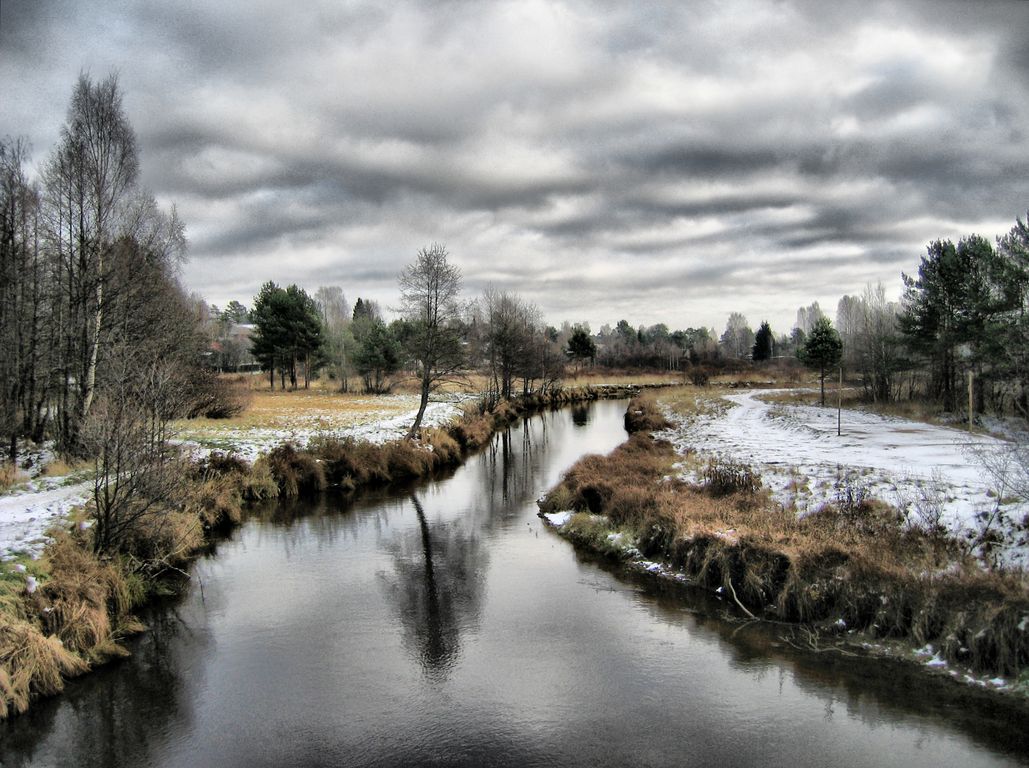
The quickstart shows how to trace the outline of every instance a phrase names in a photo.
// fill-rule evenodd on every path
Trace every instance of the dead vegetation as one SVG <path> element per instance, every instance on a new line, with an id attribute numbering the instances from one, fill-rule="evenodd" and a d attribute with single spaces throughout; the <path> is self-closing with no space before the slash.
<path id="1" fill-rule="evenodd" d="M 36 589 L 29 590 L 22 579 L 5 574 L 0 579 L 0 718 L 25 711 L 33 699 L 54 694 L 63 690 L 65 679 L 79 675 L 90 667 L 127 654 L 120 641 L 144 628 L 130 613 L 143 599 L 145 591 L 142 581 L 121 562 L 99 562 L 83 543 L 65 534 L 48 547 L 39 570 L 47 574 Z"/>
<path id="2" fill-rule="evenodd" d="M 588 456 L 579 461 L 541 503 L 543 513 L 571 509 L 581 512 L 562 530 L 594 551 L 626 557 L 625 547 L 612 548 L 609 536 L 613 528 L 633 542 L 642 557 L 663 561 L 701 585 L 733 596 L 747 614 L 777 621 L 801 622 L 812 627 L 857 630 L 877 638 L 895 638 L 921 645 L 932 643 L 946 659 L 994 675 L 1017 676 L 1029 669 L 1029 599 L 1024 574 L 986 570 L 950 539 L 905 525 L 903 516 L 886 504 L 842 491 L 836 502 L 802 518 L 770 500 L 750 468 L 717 460 L 709 462 L 703 483 L 691 484 L 671 479 L 677 457 L 670 445 L 639 432 L 608 456 Z"/>

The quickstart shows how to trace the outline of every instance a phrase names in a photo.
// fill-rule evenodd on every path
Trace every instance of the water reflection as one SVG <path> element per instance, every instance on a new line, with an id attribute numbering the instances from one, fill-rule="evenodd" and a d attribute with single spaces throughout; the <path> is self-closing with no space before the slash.
<path id="1" fill-rule="evenodd" d="M 572 423 L 577 427 L 583 427 L 588 425 L 589 421 L 589 416 L 591 408 L 591 404 L 585 404 L 575 405 L 571 406 L 571 413 Z"/>
<path id="2" fill-rule="evenodd" d="M 540 486 L 539 476 L 544 457 L 550 447 L 550 421 L 554 414 L 545 413 L 530 422 L 501 431 L 479 457 L 477 475 L 482 495 L 477 501 L 478 511 L 485 512 L 490 528 L 498 521 L 521 514 L 519 503 L 533 499 Z"/>
<path id="3" fill-rule="evenodd" d="M 394 560 L 394 573 L 382 575 L 387 594 L 403 629 L 405 644 L 430 679 L 443 680 L 459 659 L 462 633 L 475 630 L 480 610 L 484 574 L 488 566 L 487 552 L 477 532 L 458 521 L 428 520 L 423 505 L 415 493 L 408 498 L 417 518 L 417 526 L 393 536 L 388 546 Z"/>
<path id="4" fill-rule="evenodd" d="M 356 502 L 333 495 L 269 507 L 222 545 L 220 557 L 199 561 L 194 574 L 206 584 L 206 598 L 193 590 L 175 612 L 155 612 L 155 629 L 134 648 L 134 658 L 71 684 L 67 694 L 0 728 L 0 765 L 220 766 L 335 765 L 838 765 L 999 765 L 1025 761 L 1027 736 L 977 704 L 958 715 L 953 698 L 881 668 L 784 647 L 778 632 L 719 620 L 720 604 L 705 593 L 683 596 L 682 588 L 643 578 L 628 584 L 617 566 L 575 556 L 567 543 L 542 529 L 532 501 L 585 451 L 608 451 L 623 438 L 623 405 L 600 403 L 577 415 L 562 411 L 506 431 L 448 481 L 424 483 L 403 493 L 366 493 Z"/>
<path id="5" fill-rule="evenodd" d="M 92 767 L 144 764 L 143 756 L 148 755 L 174 722 L 176 728 L 189 728 L 193 719 L 192 702 L 185 692 L 178 655 L 172 651 L 173 646 L 184 639 L 195 640 L 178 612 L 171 608 L 154 610 L 148 617 L 149 631 L 134 645 L 132 662 L 117 662 L 71 684 L 61 698 L 39 702 L 25 715 L 4 724 L 0 764 L 6 768 L 20 768 L 37 765 L 56 766 L 70 764 Z"/>

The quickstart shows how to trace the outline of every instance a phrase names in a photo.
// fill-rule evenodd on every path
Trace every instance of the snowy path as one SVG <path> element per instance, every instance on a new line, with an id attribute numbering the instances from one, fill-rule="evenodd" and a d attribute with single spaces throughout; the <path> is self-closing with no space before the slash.
<path id="1" fill-rule="evenodd" d="M 724 396 L 733 406 L 718 414 L 704 415 L 688 420 L 672 415 L 677 426 L 663 435 L 683 454 L 689 447 L 704 454 L 716 454 L 741 461 L 757 469 L 776 499 L 804 514 L 835 498 L 841 478 L 847 478 L 848 485 L 917 515 L 917 509 L 940 505 L 944 524 L 957 533 L 973 530 L 978 514 L 992 511 L 997 503 L 988 477 L 971 452 L 1002 450 L 1005 442 L 988 436 L 971 435 L 960 430 L 851 410 L 842 411 L 842 435 L 838 437 L 836 408 L 770 404 L 758 399 L 768 391 L 749 391 Z M 1003 506 L 1012 539 L 1018 539 L 1017 527 L 1029 512 L 1029 505 L 1012 503 Z M 1029 547 L 1023 542 L 1012 547 L 1006 560 L 1026 565 L 1029 561 Z"/>
<path id="2" fill-rule="evenodd" d="M 52 526 L 64 520 L 72 509 L 85 503 L 92 492 L 92 482 L 87 482 L 55 487 L 41 491 L 32 491 L 0 496 L 0 560 L 10 559 L 15 553 L 23 553 L 37 558 L 48 540 L 44 533 Z"/>

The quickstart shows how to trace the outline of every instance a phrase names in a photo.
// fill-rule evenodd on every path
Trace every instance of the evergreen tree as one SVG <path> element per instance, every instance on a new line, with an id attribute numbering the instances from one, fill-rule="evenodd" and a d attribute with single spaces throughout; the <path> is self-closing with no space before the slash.
<path id="1" fill-rule="evenodd" d="M 269 370 L 271 385 L 274 389 L 274 375 L 277 367 L 280 374 L 281 385 L 285 389 L 285 378 L 289 377 L 291 387 L 295 389 L 298 381 L 297 372 L 298 363 L 303 363 L 305 388 L 309 386 L 312 366 L 323 343 L 321 320 L 314 300 L 302 289 L 295 285 L 289 285 L 285 290 L 270 281 L 265 283 L 255 300 L 251 316 L 256 328 L 252 341 L 252 352 L 265 369 Z"/>
<path id="2" fill-rule="evenodd" d="M 353 357 L 354 366 L 363 379 L 365 392 L 372 393 L 382 393 L 390 391 L 389 377 L 399 369 L 402 361 L 402 349 L 400 343 L 392 329 L 380 321 L 367 321 L 367 325 L 363 327 Z"/>
<path id="3" fill-rule="evenodd" d="M 906 286 L 899 326 L 913 351 L 925 355 L 930 365 L 930 394 L 941 400 L 945 409 L 954 410 L 958 403 L 959 379 L 962 365 L 971 366 L 980 381 L 978 408 L 982 408 L 982 375 L 991 373 L 992 363 L 1003 354 L 1001 329 L 998 325 L 1005 305 L 1002 286 L 1003 271 L 990 242 L 977 235 L 971 235 L 955 245 L 949 240 L 931 242 L 920 264 L 917 278 L 902 275 Z"/>
<path id="4" fill-rule="evenodd" d="M 763 321 L 760 326 L 755 336 L 755 342 L 753 347 L 752 358 L 755 361 L 762 361 L 769 360 L 773 355 L 774 337 L 768 321 Z"/>
<path id="5" fill-rule="evenodd" d="M 587 360 L 594 360 L 597 350 L 588 328 L 582 325 L 576 325 L 574 328 L 568 343 L 567 354 L 573 360 L 581 362 Z"/>
<path id="6" fill-rule="evenodd" d="M 842 354 L 842 343 L 838 334 L 828 319 L 823 316 L 817 319 L 798 355 L 804 364 L 819 371 L 821 394 L 821 405 L 825 406 L 825 378 L 828 372 L 840 362 Z"/>

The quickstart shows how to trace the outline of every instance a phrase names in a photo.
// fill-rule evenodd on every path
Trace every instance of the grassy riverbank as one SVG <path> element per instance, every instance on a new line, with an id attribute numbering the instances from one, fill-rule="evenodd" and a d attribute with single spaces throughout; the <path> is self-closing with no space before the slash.
<path id="1" fill-rule="evenodd" d="M 684 459 L 669 443 L 655 440 L 651 433 L 669 426 L 652 397 L 640 398 L 629 406 L 626 425 L 636 434 L 610 455 L 584 457 L 546 497 L 540 507 L 578 545 L 616 558 L 635 561 L 718 592 L 748 618 L 791 623 L 811 630 L 810 641 L 826 648 L 838 643 L 878 647 L 897 641 L 922 651 L 922 658 L 959 676 L 964 668 L 991 679 L 990 686 L 1029 696 L 1029 597 L 1024 572 L 988 568 L 944 532 L 909 526 L 897 508 L 859 494 L 840 493 L 834 502 L 801 516 L 773 500 L 756 472 L 742 463 L 715 457 L 687 457 L 699 466 L 692 483 L 679 478 Z"/>
<path id="2" fill-rule="evenodd" d="M 132 615 L 149 598 L 181 587 L 189 563 L 209 541 L 241 523 L 250 504 L 268 499 L 331 490 L 346 493 L 422 478 L 462 462 L 466 456 L 487 444 L 496 432 L 519 419 L 543 409 L 604 398 L 628 397 L 633 390 L 619 384 L 570 388 L 498 404 L 492 411 L 470 402 L 461 417 L 446 426 L 424 429 L 420 441 L 393 440 L 379 444 L 327 434 L 314 435 L 303 447 L 285 441 L 251 463 L 231 452 L 214 452 L 199 460 L 183 465 L 184 491 L 176 503 L 147 518 L 147 525 L 134 532 L 126 552 L 103 560 L 93 554 L 87 508 L 78 510 L 37 559 L 24 557 L 0 567 L 0 719 L 26 710 L 33 700 L 61 692 L 66 680 L 128 653 L 123 640 L 145 628 Z"/>

